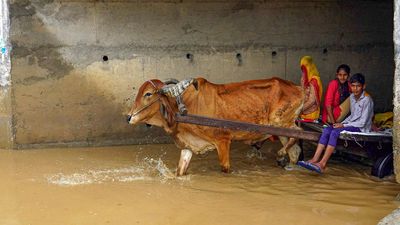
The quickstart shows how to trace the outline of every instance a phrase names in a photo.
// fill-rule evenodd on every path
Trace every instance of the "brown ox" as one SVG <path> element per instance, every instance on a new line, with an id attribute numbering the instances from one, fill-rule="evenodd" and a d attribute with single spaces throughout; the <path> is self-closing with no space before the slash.
<path id="1" fill-rule="evenodd" d="M 227 84 L 213 84 L 202 78 L 192 80 L 197 84 L 188 86 L 181 96 L 190 114 L 200 115 L 208 117 L 247 122 L 251 123 L 299 129 L 295 124 L 295 120 L 298 116 L 302 107 L 304 94 L 301 88 L 290 82 L 277 78 L 258 80 L 253 80 Z M 161 127 L 172 136 L 177 146 L 182 149 L 189 149 L 197 154 L 212 150 L 217 150 L 221 167 L 223 172 L 228 172 L 230 168 L 229 154 L 231 142 L 235 140 L 251 144 L 267 139 L 271 135 L 224 129 L 190 124 L 178 123 L 174 120 L 174 113 L 179 110 L 175 99 L 162 94 L 165 84 L 159 80 L 148 80 L 140 88 L 128 117 L 128 122 L 133 125 L 144 123 Z M 295 138 L 286 138 L 280 137 L 283 146 L 278 152 L 278 160 L 289 156 L 291 164 L 297 162 L 300 151 Z M 176 175 L 185 174 L 189 164 L 191 155 L 186 158 L 182 158 L 186 154 L 182 154 Z"/>

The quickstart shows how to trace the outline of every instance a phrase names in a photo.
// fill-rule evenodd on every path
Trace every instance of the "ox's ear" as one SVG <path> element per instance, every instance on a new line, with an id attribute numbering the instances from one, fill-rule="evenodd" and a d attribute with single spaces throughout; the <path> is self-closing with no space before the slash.
<path id="1" fill-rule="evenodd" d="M 170 104 L 167 97 L 163 96 L 160 99 L 161 103 L 160 106 L 160 110 L 161 114 L 167 122 L 168 126 L 172 126 L 175 120 L 174 113 Z"/>
<path id="2" fill-rule="evenodd" d="M 193 81 L 193 83 L 192 83 L 196 90 L 197 92 L 198 90 L 198 83 L 197 79 L 194 78 Z"/>
<path id="3" fill-rule="evenodd" d="M 160 105 L 160 112 L 161 114 L 164 118 L 165 119 L 167 120 L 167 114 L 166 107 L 162 102 Z"/>

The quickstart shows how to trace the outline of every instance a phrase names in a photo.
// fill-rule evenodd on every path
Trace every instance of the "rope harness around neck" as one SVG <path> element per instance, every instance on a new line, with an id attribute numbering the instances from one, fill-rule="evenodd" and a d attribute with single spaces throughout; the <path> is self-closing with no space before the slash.
<path id="1" fill-rule="evenodd" d="M 142 107 L 137 111 L 130 116 L 133 117 L 140 113 L 141 112 L 149 107 L 156 102 L 162 97 L 160 96 L 157 97 L 157 98 L 152 101 L 148 104 Z"/>

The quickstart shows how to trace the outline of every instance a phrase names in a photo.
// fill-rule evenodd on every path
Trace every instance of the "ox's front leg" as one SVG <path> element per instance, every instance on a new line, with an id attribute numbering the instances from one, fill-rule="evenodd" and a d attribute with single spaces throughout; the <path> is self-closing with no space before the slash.
<path id="1" fill-rule="evenodd" d="M 217 149 L 219 159 L 221 167 L 221 171 L 227 173 L 231 172 L 230 171 L 230 150 L 231 140 L 223 140 L 218 142 L 216 147 Z"/>
<path id="2" fill-rule="evenodd" d="M 184 150 L 181 150 L 180 160 L 179 161 L 177 171 L 177 176 L 181 176 L 186 174 L 189 166 L 192 155 L 192 151 L 187 149 L 182 149 Z"/>

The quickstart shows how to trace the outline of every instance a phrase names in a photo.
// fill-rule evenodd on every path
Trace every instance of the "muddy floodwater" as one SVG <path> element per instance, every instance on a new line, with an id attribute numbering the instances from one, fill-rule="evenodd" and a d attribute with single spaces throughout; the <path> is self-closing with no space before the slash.
<path id="1" fill-rule="evenodd" d="M 262 148 L 263 156 L 255 156 L 247 145 L 233 144 L 231 159 L 232 173 L 224 174 L 220 172 L 216 151 L 200 156 L 194 155 L 187 176 L 177 179 L 171 177 L 177 165 L 180 152 L 174 145 L 151 145 L 85 148 L 43 149 L 10 151 L 4 150 L 0 151 L 0 194 L 0 225 L 45 225 L 156 224 L 169 225 L 190 224 L 199 225 L 203 224 L 228 225 L 285 224 L 308 225 L 312 224 L 337 225 L 360 225 L 377 224 L 379 220 L 400 206 L 400 202 L 395 200 L 400 191 L 400 185 L 394 182 L 394 178 L 390 177 L 380 180 L 369 175 L 369 167 L 334 159 L 325 175 L 320 175 L 300 169 L 285 171 L 276 165 L 273 154 L 281 146 L 277 143 L 270 143 Z"/>

